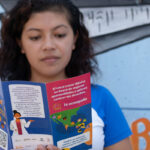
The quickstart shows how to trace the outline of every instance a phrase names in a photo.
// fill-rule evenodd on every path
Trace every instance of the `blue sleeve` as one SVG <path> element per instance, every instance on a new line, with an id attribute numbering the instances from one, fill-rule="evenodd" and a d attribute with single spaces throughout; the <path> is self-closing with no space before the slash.
<path id="1" fill-rule="evenodd" d="M 132 134 L 128 124 L 121 110 L 121 109 L 116 100 L 110 92 L 105 88 L 101 86 L 97 85 L 93 85 L 92 88 L 92 106 L 96 111 L 101 119 L 103 120 L 104 124 L 104 133 L 105 137 L 104 142 L 105 143 L 104 147 L 106 147 L 116 143 L 128 137 Z"/>
<path id="2" fill-rule="evenodd" d="M 113 96 L 108 90 L 104 88 L 103 91 L 106 94 L 102 94 L 105 95 L 105 102 L 104 109 L 105 113 L 104 122 L 105 126 L 104 127 L 105 140 L 105 144 L 104 146 L 106 147 L 110 145 L 114 144 L 126 138 L 131 135 L 131 131 L 125 118 L 117 102 Z"/>

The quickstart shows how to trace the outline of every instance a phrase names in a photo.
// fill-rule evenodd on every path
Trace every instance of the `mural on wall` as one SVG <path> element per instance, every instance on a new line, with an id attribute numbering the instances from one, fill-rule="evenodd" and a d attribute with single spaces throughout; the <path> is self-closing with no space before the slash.
<path id="1" fill-rule="evenodd" d="M 145 150 L 149 150 L 150 148 L 150 141 L 149 143 L 150 139 L 150 134 L 149 136 L 150 130 L 150 121 L 146 118 L 140 118 L 136 120 L 132 123 L 131 127 L 133 134 L 131 137 L 132 144 L 133 146 L 133 150 L 142 150 L 142 149 Z M 139 147 L 140 147 L 140 139 L 141 139 L 143 138 L 145 143 L 141 149 Z M 142 124 L 145 128 L 143 131 L 139 132 L 139 125 Z M 146 148 L 143 148 L 144 147 Z"/>
<path id="2" fill-rule="evenodd" d="M 122 46 L 117 48 L 113 50 L 96 56 L 99 65 L 103 75 L 98 75 L 96 82 L 98 84 L 100 84 L 108 88 L 113 94 L 117 100 L 123 111 L 132 130 L 133 134 L 131 138 L 133 143 L 134 150 L 149 150 L 150 148 L 148 143 L 150 136 L 149 132 L 150 120 L 150 79 L 149 81 L 150 75 L 150 63 L 149 59 L 150 53 L 149 49 L 150 37 Z"/>
<path id="3" fill-rule="evenodd" d="M 131 28 L 132 28 L 143 25 L 150 24 L 150 5 L 144 5 L 142 6 L 130 6 L 122 7 L 124 6 L 118 7 L 111 7 L 93 8 L 82 8 L 81 11 L 83 12 L 85 21 L 85 25 L 86 25 L 90 32 L 90 36 L 93 37 L 100 36 L 124 30 Z"/>
<path id="4" fill-rule="evenodd" d="M 95 54 L 98 54 L 103 53 L 111 49 L 131 42 L 134 41 L 141 39 L 150 35 L 150 5 L 140 5 L 138 6 L 123 6 L 117 7 L 87 8 L 81 8 L 82 13 L 83 12 L 85 19 L 85 23 L 90 32 L 90 36 L 93 38 L 93 42 L 95 47 Z"/>
<path id="5" fill-rule="evenodd" d="M 150 4 L 150 0 L 116 0 L 118 1 L 112 0 L 99 0 L 101 1 L 93 0 L 73 0 L 80 8 L 84 15 L 85 19 L 86 25 L 90 32 L 90 36 L 92 37 L 95 50 L 95 55 L 102 54 L 108 51 L 125 44 L 150 36 Z M 130 122 L 130 124 L 133 134 L 131 138 L 133 145 L 134 150 L 149 150 L 150 148 L 150 121 L 147 114 L 145 118 L 144 116 L 137 117 Z M 0 0 L 0 16 L 6 11 L 10 9 L 14 4 L 16 0 Z M 130 109 L 135 109 L 127 107 L 123 110 Z"/>

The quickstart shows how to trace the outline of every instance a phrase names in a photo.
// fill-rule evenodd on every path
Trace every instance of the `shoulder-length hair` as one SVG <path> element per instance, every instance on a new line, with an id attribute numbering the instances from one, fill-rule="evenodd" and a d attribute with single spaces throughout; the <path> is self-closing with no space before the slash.
<path id="1" fill-rule="evenodd" d="M 77 34 L 78 36 L 75 49 L 72 54 L 71 60 L 67 66 L 65 71 L 67 76 L 70 77 L 76 76 L 85 73 L 90 72 L 91 74 L 95 73 L 96 62 L 93 56 L 93 50 L 89 36 L 89 34 L 83 22 L 83 15 L 75 5 L 69 0 L 19 0 L 17 4 L 10 11 L 5 14 L 2 20 L 1 38 L 0 59 L 0 77 L 4 80 L 30 80 L 31 74 L 30 66 L 25 55 L 21 53 L 21 49 L 17 41 L 20 40 L 23 29 L 24 26 L 29 19 L 32 14 L 34 13 L 46 11 L 60 12 L 65 13 L 72 28 L 75 36 Z"/>

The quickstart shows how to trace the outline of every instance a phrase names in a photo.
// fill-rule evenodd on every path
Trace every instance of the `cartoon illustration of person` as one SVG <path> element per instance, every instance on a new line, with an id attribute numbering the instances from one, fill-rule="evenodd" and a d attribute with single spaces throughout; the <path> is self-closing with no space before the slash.
<path id="1" fill-rule="evenodd" d="M 28 128 L 30 126 L 31 122 L 35 121 L 34 120 L 30 120 L 27 122 L 26 123 L 25 119 L 20 119 L 21 115 L 18 111 L 15 110 L 13 111 L 14 115 L 14 121 L 13 119 L 10 123 L 10 130 L 14 131 L 13 132 L 13 137 L 15 135 L 19 135 L 28 134 L 27 130 L 25 129 Z"/>

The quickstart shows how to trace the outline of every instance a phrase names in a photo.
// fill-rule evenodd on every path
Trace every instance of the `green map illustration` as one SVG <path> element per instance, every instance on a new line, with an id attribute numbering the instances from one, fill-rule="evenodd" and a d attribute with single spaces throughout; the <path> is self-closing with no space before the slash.
<path id="1" fill-rule="evenodd" d="M 76 126 L 76 128 L 79 128 L 79 126 L 81 127 L 82 125 L 82 128 L 85 128 L 85 126 L 84 122 L 86 122 L 86 119 L 81 119 L 79 115 L 79 117 L 77 121 L 76 122 L 72 121 L 71 122 L 71 118 L 75 115 L 77 115 L 77 111 L 81 108 L 79 107 L 77 108 L 68 110 L 53 114 L 54 115 L 50 115 L 50 117 L 54 122 L 58 124 L 62 123 L 67 131 L 68 127 L 72 127 Z"/>

